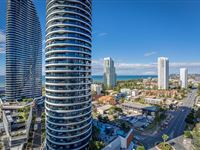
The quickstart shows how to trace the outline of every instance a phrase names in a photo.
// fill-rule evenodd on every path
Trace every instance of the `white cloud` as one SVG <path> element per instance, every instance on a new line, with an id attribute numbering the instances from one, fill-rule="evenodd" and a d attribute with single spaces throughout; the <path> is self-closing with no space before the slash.
<path id="1" fill-rule="evenodd" d="M 199 67 L 200 69 L 200 62 L 193 62 L 189 63 L 181 62 L 172 62 L 171 64 L 170 62 L 170 67 Z"/>
<path id="2" fill-rule="evenodd" d="M 0 54 L 5 53 L 5 49 L 6 39 L 6 33 L 2 30 L 0 30 Z"/>
<path id="3" fill-rule="evenodd" d="M 158 52 L 153 51 L 152 52 L 148 52 L 143 55 L 146 57 L 151 56 L 156 54 Z"/>
<path id="4" fill-rule="evenodd" d="M 5 43 L 6 39 L 6 33 L 1 30 L 0 31 L 0 43 Z"/>
<path id="5" fill-rule="evenodd" d="M 108 35 L 108 33 L 104 32 L 100 32 L 102 33 L 98 33 L 96 34 L 100 37 Z"/>
<path id="6" fill-rule="evenodd" d="M 0 54 L 4 54 L 5 52 L 5 47 L 4 47 L 0 45 Z"/>
<path id="7" fill-rule="evenodd" d="M 115 61 L 115 65 L 117 74 L 122 75 L 153 75 L 157 74 L 157 63 L 122 63 Z M 184 67 L 188 68 L 190 73 L 200 73 L 200 62 L 192 62 L 188 63 L 184 62 L 174 62 L 170 63 L 170 73 L 177 73 L 179 72 L 179 68 Z M 92 63 L 93 74 L 98 75 L 102 75 L 103 73 L 103 59 L 98 59 L 100 60 L 93 60 Z"/>
<path id="8" fill-rule="evenodd" d="M 157 65 L 155 64 L 145 64 L 131 63 L 118 63 L 115 65 L 117 69 L 121 69 L 125 70 L 130 69 L 148 69 L 153 68 Z"/>
<path id="9" fill-rule="evenodd" d="M 158 72 L 152 71 L 147 71 L 146 73 L 145 71 L 143 75 L 154 75 Z"/>

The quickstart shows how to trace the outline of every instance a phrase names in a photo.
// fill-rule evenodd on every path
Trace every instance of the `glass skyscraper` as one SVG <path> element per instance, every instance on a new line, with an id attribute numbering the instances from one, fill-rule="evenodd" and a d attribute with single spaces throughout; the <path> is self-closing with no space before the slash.
<path id="1" fill-rule="evenodd" d="M 116 75 L 117 77 L 116 73 L 113 59 L 109 57 L 108 58 L 104 58 L 104 86 L 108 88 L 114 88 L 116 85 Z"/>
<path id="2" fill-rule="evenodd" d="M 32 0 L 7 0 L 7 13 L 6 36 L 6 97 L 8 101 L 18 100 L 24 97 L 29 98 L 34 98 L 42 96 L 41 90 L 42 86 L 42 41 L 41 30 L 38 16 Z"/>
<path id="3" fill-rule="evenodd" d="M 91 112 L 91 45 L 92 20 L 91 16 L 92 10 L 92 4 L 91 0 L 46 0 L 46 47 L 45 52 L 46 60 L 45 58 L 46 76 L 46 101 L 45 99 L 46 107 L 46 149 L 50 150 L 64 150 L 83 149 L 87 149 L 88 143 L 91 136 L 92 121 Z"/>

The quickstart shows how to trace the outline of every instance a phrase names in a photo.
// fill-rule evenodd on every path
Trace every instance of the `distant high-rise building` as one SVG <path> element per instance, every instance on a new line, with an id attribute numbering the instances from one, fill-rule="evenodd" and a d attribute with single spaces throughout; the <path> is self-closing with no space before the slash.
<path id="1" fill-rule="evenodd" d="M 169 62 L 168 58 L 163 57 L 159 57 L 158 60 L 158 89 L 168 89 L 169 85 Z"/>
<path id="2" fill-rule="evenodd" d="M 116 74 L 115 70 L 114 61 L 113 62 L 112 58 L 108 57 L 109 58 L 104 58 L 104 85 L 109 88 L 112 88 L 116 86 Z"/>
<path id="3" fill-rule="evenodd" d="M 35 7 L 32 0 L 7 0 L 7 7 L 6 38 L 6 99 L 9 101 L 17 100 L 24 97 L 29 98 L 34 98 L 42 96 L 42 38 L 40 24 L 39 19 L 37 15 Z"/>
<path id="4" fill-rule="evenodd" d="M 46 101 L 45 99 L 46 107 L 46 150 L 83 150 L 88 149 L 88 144 L 91 137 L 92 129 L 92 117 L 91 113 L 92 109 L 91 98 L 91 58 L 92 36 L 92 0 L 46 0 L 46 47 L 45 52 L 46 60 L 45 58 L 46 66 Z"/>
<path id="5" fill-rule="evenodd" d="M 188 84 L 188 69 L 186 68 L 181 68 L 180 71 L 180 80 L 181 88 L 187 88 Z"/>

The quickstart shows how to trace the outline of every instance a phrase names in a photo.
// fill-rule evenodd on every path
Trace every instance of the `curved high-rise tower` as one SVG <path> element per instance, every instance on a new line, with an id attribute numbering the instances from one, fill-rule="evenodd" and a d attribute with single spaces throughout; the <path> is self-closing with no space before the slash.
<path id="1" fill-rule="evenodd" d="M 40 97 L 42 94 L 42 89 L 41 91 L 42 85 L 42 41 L 41 30 L 38 16 L 32 0 L 7 0 L 7 12 L 6 35 L 6 99 L 9 101 L 17 100 L 23 98 L 23 97 L 32 98 Z"/>
<path id="2" fill-rule="evenodd" d="M 46 148 L 49 149 L 61 150 L 86 149 L 91 135 L 92 120 L 91 115 L 91 91 L 90 87 L 91 83 L 91 34 L 92 26 L 91 15 L 92 4 L 91 0 L 47 0 L 46 5 L 46 48 L 45 52 L 46 60 L 45 58 L 46 66 L 46 101 L 45 99 L 46 107 Z"/>

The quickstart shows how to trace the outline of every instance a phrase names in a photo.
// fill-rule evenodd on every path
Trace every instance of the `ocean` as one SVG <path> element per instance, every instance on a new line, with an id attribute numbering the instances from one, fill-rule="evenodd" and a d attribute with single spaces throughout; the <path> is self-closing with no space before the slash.
<path id="1" fill-rule="evenodd" d="M 157 78 L 157 76 L 155 75 L 121 75 L 117 76 L 117 81 L 124 81 L 128 80 L 141 79 L 153 78 Z M 99 75 L 96 75 L 92 76 L 94 82 L 99 82 L 99 83 L 103 82 L 103 76 Z M 4 87 L 5 85 L 5 76 L 0 76 L 0 87 Z M 44 75 L 42 78 L 42 82 L 44 86 L 45 79 Z"/>

